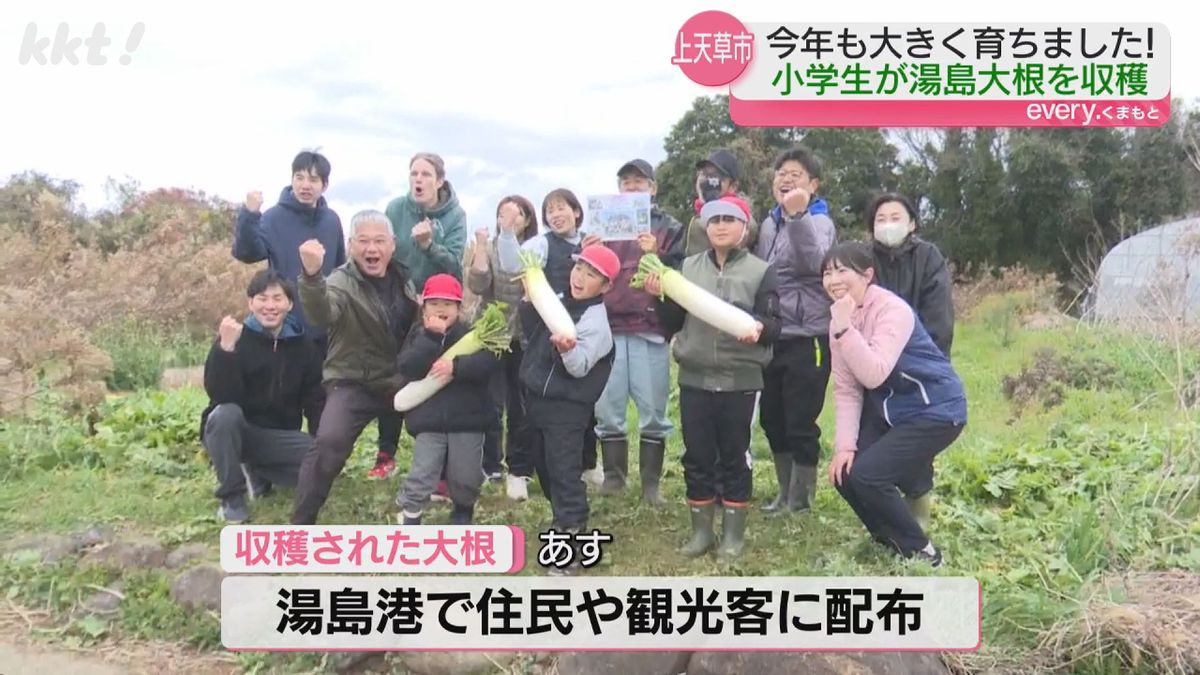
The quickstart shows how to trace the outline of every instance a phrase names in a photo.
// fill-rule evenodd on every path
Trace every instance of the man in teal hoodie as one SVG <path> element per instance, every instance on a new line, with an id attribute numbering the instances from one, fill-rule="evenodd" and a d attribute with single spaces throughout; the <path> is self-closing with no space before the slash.
<path id="1" fill-rule="evenodd" d="M 410 193 L 391 201 L 386 208 L 386 214 L 391 221 L 396 237 L 396 258 L 407 268 L 416 287 L 422 288 L 425 280 L 434 274 L 446 273 L 462 279 L 462 258 L 467 236 L 465 214 L 450 183 L 446 180 L 443 160 L 437 155 L 430 153 L 417 153 L 410 163 Z"/>
<path id="2" fill-rule="evenodd" d="M 416 153 L 410 162 L 410 192 L 389 202 L 385 212 L 391 223 L 395 236 L 395 258 L 406 270 L 416 288 L 422 288 L 429 277 L 441 273 L 451 274 L 462 282 L 462 259 L 467 236 L 465 214 L 450 183 L 446 181 L 444 161 L 435 153 Z M 380 417 L 379 448 L 376 464 L 368 475 L 373 478 L 386 478 L 395 471 L 395 457 L 401 429 L 401 416 L 397 413 Z"/>

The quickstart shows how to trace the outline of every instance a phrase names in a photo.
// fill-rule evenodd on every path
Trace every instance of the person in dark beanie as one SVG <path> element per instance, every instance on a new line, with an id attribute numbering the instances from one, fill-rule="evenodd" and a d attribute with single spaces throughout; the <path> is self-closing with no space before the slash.
<path id="1" fill-rule="evenodd" d="M 250 314 L 242 323 L 227 315 L 222 320 L 204 367 L 204 385 L 211 401 L 201 415 L 201 441 L 212 462 L 219 484 L 214 495 L 221 501 L 219 516 L 232 525 L 249 519 L 247 498 L 258 499 L 269 493 L 274 485 L 295 487 L 302 461 L 313 444 L 324 402 L 321 358 L 293 309 L 296 303 L 294 286 L 275 269 L 257 272 L 246 288 Z M 309 434 L 301 431 L 302 417 L 308 420 Z"/>

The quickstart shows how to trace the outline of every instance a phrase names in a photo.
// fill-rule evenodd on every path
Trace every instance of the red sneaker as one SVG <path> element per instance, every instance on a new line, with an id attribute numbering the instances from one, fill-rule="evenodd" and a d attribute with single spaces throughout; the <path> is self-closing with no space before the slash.
<path id="1" fill-rule="evenodd" d="M 369 479 L 386 479 L 390 477 L 395 473 L 396 467 L 395 459 L 383 453 L 378 453 L 375 466 L 368 472 Z"/>
<path id="2" fill-rule="evenodd" d="M 448 503 L 452 501 L 449 495 L 447 482 L 443 480 L 439 482 L 438 486 L 434 494 L 429 498 L 434 502 L 444 502 Z"/>

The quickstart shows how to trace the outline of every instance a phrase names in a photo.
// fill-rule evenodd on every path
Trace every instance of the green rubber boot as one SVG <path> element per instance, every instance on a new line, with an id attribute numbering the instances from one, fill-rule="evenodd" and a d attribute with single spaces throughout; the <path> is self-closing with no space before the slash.
<path id="1" fill-rule="evenodd" d="M 713 526 L 715 518 L 716 508 L 715 502 L 701 505 L 690 505 L 692 528 L 692 539 L 680 549 L 680 553 L 686 557 L 693 558 L 701 556 L 713 549 L 716 542 Z"/>
<path id="2" fill-rule="evenodd" d="M 717 557 L 723 562 L 732 562 L 740 558 L 744 549 L 744 540 L 748 511 L 747 507 L 726 507 L 723 510 L 721 545 Z"/>

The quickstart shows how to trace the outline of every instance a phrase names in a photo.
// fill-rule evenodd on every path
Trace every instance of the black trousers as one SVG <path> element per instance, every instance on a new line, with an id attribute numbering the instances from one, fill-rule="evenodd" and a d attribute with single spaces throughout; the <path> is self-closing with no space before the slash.
<path id="1" fill-rule="evenodd" d="M 825 336 L 789 338 L 775 343 L 773 360 L 764 371 L 764 386 L 760 400 L 760 423 L 773 454 L 791 454 L 796 463 L 805 466 L 816 466 L 820 459 L 820 429 L 817 422 L 825 403 L 827 386 L 830 376 L 829 338 Z"/>
<path id="2" fill-rule="evenodd" d="M 511 351 L 503 356 L 501 368 L 497 370 L 490 386 L 498 408 L 503 417 L 507 433 L 505 438 L 505 429 L 498 428 L 488 432 L 485 437 L 483 464 L 484 471 L 489 474 L 501 472 L 502 459 L 510 475 L 532 477 L 535 471 L 530 450 L 529 430 L 525 418 L 525 407 L 519 377 L 519 371 L 523 353 L 519 340 L 514 340 L 509 347 Z"/>
<path id="3" fill-rule="evenodd" d="M 752 494 L 752 476 L 750 443 L 756 391 L 730 392 L 712 392 L 681 386 L 679 401 L 682 432 L 685 449 L 683 460 L 687 498 L 690 502 L 707 502 L 717 497 L 719 484 L 722 501 L 727 504 L 741 504 L 750 501 Z"/>
<path id="4" fill-rule="evenodd" d="M 933 459 L 956 440 L 963 430 L 964 426 L 929 420 L 912 420 L 892 428 L 872 442 L 866 443 L 861 435 L 858 451 L 849 474 L 843 478 L 838 490 L 871 534 L 879 540 L 891 543 L 903 554 L 909 554 L 925 547 L 930 541 L 911 513 L 901 494 L 899 485 L 910 484 L 931 472 Z"/>
<path id="5" fill-rule="evenodd" d="M 860 430 L 859 439 L 860 447 L 866 447 L 872 445 L 891 429 L 875 408 L 864 401 L 863 411 L 860 420 Z M 930 492 L 934 486 L 934 470 L 931 462 L 908 473 L 897 485 L 905 497 L 914 498 L 922 496 Z"/>
<path id="6" fill-rule="evenodd" d="M 543 493 L 551 503 L 553 515 L 553 526 L 557 529 L 585 528 L 589 515 L 586 487 L 580 477 L 584 467 L 584 443 L 589 417 L 581 415 L 575 419 L 562 419 L 534 426 L 530 431 L 531 453 L 538 480 Z"/>

